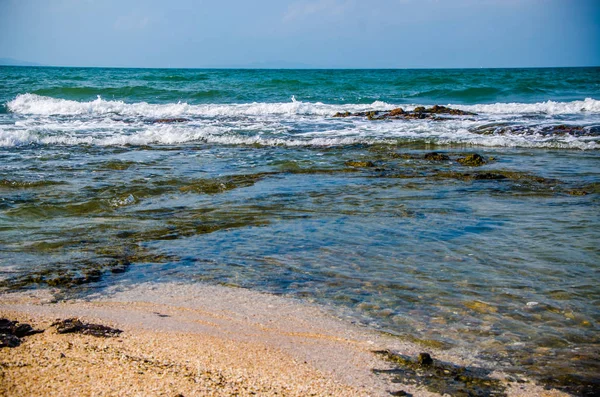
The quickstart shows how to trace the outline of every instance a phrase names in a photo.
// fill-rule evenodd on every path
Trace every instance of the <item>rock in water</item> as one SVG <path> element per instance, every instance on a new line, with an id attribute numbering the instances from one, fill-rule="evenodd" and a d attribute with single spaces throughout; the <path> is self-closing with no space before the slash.
<path id="1" fill-rule="evenodd" d="M 360 168 L 370 168 L 375 166 L 375 164 L 371 161 L 348 161 L 344 163 L 346 164 L 344 165 L 348 166 Z"/>
<path id="2" fill-rule="evenodd" d="M 417 107 L 412 111 L 406 111 L 401 108 L 396 108 L 389 111 L 380 110 L 351 113 L 347 111 L 345 112 L 338 112 L 332 116 L 334 117 L 366 117 L 370 120 L 401 119 L 399 120 L 424 119 L 442 120 L 446 119 L 437 115 L 465 116 L 477 114 L 469 112 L 438 105 L 428 108 L 421 106 Z"/>
<path id="3" fill-rule="evenodd" d="M 462 158 L 457 159 L 457 161 L 461 164 L 465 166 L 481 166 L 485 164 L 486 164 L 486 162 L 484 158 L 478 154 L 474 153 L 476 154 L 470 154 Z"/>
<path id="4" fill-rule="evenodd" d="M 396 108 L 392 110 L 387 115 L 392 117 L 401 115 L 405 114 L 405 111 L 401 108 Z"/>
<path id="5" fill-rule="evenodd" d="M 427 153 L 424 155 L 424 159 L 426 160 L 433 161 L 446 161 L 450 159 L 449 156 L 435 152 L 431 152 L 433 153 Z"/>
<path id="6" fill-rule="evenodd" d="M 417 360 L 418 364 L 422 366 L 428 366 L 432 364 L 433 364 L 433 360 L 430 355 L 431 354 L 425 353 L 419 353 Z"/>

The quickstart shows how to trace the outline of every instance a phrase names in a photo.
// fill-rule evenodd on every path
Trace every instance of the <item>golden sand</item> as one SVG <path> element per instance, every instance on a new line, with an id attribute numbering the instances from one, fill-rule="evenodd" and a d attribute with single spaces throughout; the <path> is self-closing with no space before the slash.
<path id="1" fill-rule="evenodd" d="M 169 284 L 161 285 L 146 284 L 135 288 L 90 300 L 54 302 L 52 296 L 43 291 L 0 295 L 0 316 L 30 324 L 46 332 L 25 337 L 20 347 L 0 349 L 0 396 L 345 396 L 389 396 L 390 392 L 402 390 L 415 396 L 431 396 L 435 394 L 414 385 L 392 384 L 389 379 L 373 374 L 373 369 L 385 369 L 388 365 L 373 354 L 372 350 L 391 349 L 413 356 L 424 348 L 347 323 L 332 316 L 320 308 L 270 295 L 219 287 Z M 116 337 L 105 338 L 76 334 L 59 334 L 51 325 L 56 319 L 78 317 L 84 321 L 119 328 L 125 332 Z M 562 396 L 558 391 L 546 391 L 532 384 L 508 385 L 508 396 L 530 395 Z M 435 357 L 468 365 L 468 359 L 453 357 L 443 352 L 432 352 Z"/>

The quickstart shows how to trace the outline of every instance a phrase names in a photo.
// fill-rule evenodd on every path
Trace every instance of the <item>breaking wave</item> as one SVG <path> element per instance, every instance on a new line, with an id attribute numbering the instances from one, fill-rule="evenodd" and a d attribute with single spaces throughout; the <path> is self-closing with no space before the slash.
<path id="1" fill-rule="evenodd" d="M 590 98 L 572 102 L 508 103 L 449 106 L 477 113 L 477 116 L 451 118 L 442 121 L 422 120 L 371 122 L 362 117 L 332 118 L 336 112 L 356 112 L 372 110 L 391 110 L 399 105 L 378 101 L 368 104 L 353 104 L 337 105 L 293 100 L 283 103 L 205 104 L 197 105 L 182 103 L 153 104 L 145 102 L 129 103 L 99 98 L 86 102 L 48 97 L 29 93 L 19 95 L 13 100 L 6 103 L 6 107 L 16 118 L 14 124 L 0 125 L 0 147 L 14 147 L 28 145 L 95 145 L 99 146 L 142 145 L 170 145 L 200 143 L 224 145 L 309 146 L 315 147 L 381 143 L 400 144 L 423 142 L 427 144 L 580 149 L 587 150 L 600 148 L 600 136 L 588 132 L 600 123 L 600 101 Z M 565 119 L 579 127 L 578 134 L 548 134 L 548 126 L 563 124 Z M 494 122 L 503 127 L 501 133 L 495 133 Z M 414 110 L 415 105 L 401 105 L 407 110 Z M 490 126 L 484 134 L 478 129 Z"/>
<path id="2" fill-rule="evenodd" d="M 191 116 L 233 116 L 256 115 L 310 115 L 329 116 L 339 111 L 346 111 L 387 110 L 400 106 L 378 101 L 369 105 L 357 104 L 335 105 L 318 102 L 314 103 L 297 101 L 293 97 L 291 102 L 279 103 L 213 104 L 194 105 L 183 102 L 162 104 L 151 104 L 146 102 L 128 103 L 121 101 L 104 100 L 100 97 L 93 101 L 83 102 L 42 96 L 28 93 L 19 95 L 13 100 L 7 103 L 7 109 L 13 113 L 39 115 L 96 115 L 117 114 L 127 116 L 160 117 Z M 600 113 L 600 101 L 590 98 L 584 100 L 567 102 L 549 101 L 529 104 L 523 103 L 505 103 L 470 105 L 447 105 L 454 107 L 479 113 L 494 114 L 523 114 L 540 113 L 552 115 L 586 113 Z M 417 104 L 401 106 L 409 110 L 413 109 Z"/>

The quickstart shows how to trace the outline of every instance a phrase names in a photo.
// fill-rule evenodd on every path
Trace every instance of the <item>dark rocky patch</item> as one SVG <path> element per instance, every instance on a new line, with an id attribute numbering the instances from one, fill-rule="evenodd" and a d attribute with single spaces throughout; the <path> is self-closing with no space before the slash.
<path id="1" fill-rule="evenodd" d="M 448 155 L 442 154 L 436 152 L 432 152 L 430 153 L 426 153 L 423 158 L 426 160 L 431 161 L 445 161 L 450 160 L 450 157 Z"/>
<path id="2" fill-rule="evenodd" d="M 589 194 L 600 194 L 600 182 L 596 182 L 585 185 L 579 190 L 582 190 L 588 193 Z"/>
<path id="3" fill-rule="evenodd" d="M 0 322 L 0 348 L 5 347 L 18 347 L 21 343 L 21 338 L 38 333 L 44 332 L 41 330 L 35 330 L 31 325 L 9 320 L 1 317 Z"/>
<path id="4" fill-rule="evenodd" d="M 406 113 L 402 108 L 396 108 L 392 110 L 388 113 L 388 116 L 393 117 L 403 115 Z"/>
<path id="5" fill-rule="evenodd" d="M 121 330 L 102 325 L 85 323 L 80 321 L 79 319 L 72 318 L 70 319 L 60 320 L 52 324 L 56 329 L 59 334 L 72 333 L 76 333 L 98 337 L 109 337 L 116 336 L 123 332 Z"/>
<path id="6" fill-rule="evenodd" d="M 434 106 L 429 108 L 422 107 L 417 107 L 412 111 L 406 111 L 401 108 L 396 108 L 389 111 L 382 111 L 378 110 L 374 111 L 358 112 L 354 113 L 348 112 L 338 112 L 332 116 L 341 118 L 348 117 L 365 117 L 370 120 L 378 120 L 401 119 L 407 120 L 414 119 L 424 119 L 443 120 L 439 115 L 462 116 L 477 115 L 473 113 L 438 105 Z"/>
<path id="7" fill-rule="evenodd" d="M 419 365 L 424 366 L 429 366 L 433 364 L 433 360 L 429 353 L 419 353 L 417 357 L 417 361 Z"/>
<path id="8" fill-rule="evenodd" d="M 416 112 L 434 114 L 440 114 L 459 115 L 463 116 L 468 115 L 476 115 L 476 113 L 469 112 L 438 105 L 434 105 L 434 106 L 430 108 L 418 107 L 413 110 Z"/>
<path id="9" fill-rule="evenodd" d="M 481 173 L 476 173 L 472 175 L 472 178 L 476 180 L 501 180 L 506 179 L 508 178 L 504 175 L 499 173 L 488 172 L 485 172 Z"/>
<path id="10" fill-rule="evenodd" d="M 37 285 L 45 285 L 65 290 L 100 281 L 108 272 L 117 274 L 126 272 L 132 262 L 155 262 L 150 257 L 133 253 L 121 256 L 115 251 L 106 248 L 97 250 L 97 253 L 102 256 L 95 260 L 82 260 L 71 263 L 66 262 L 60 263 L 53 263 L 46 268 L 42 268 L 28 274 L 13 277 L 0 281 L 0 288 L 5 288 L 11 290 L 16 290 Z"/>
<path id="11" fill-rule="evenodd" d="M 421 175 L 429 179 L 444 181 L 442 180 L 453 179 L 466 182 L 483 181 L 494 181 L 499 183 L 490 184 L 490 188 L 496 193 L 502 193 L 531 196 L 553 196 L 557 194 L 567 194 L 572 187 L 567 187 L 564 183 L 559 180 L 546 178 L 536 175 L 522 172 L 507 170 L 474 171 L 466 172 L 450 170 L 438 170 L 429 174 Z M 588 186 L 581 189 L 586 192 L 591 192 Z"/>
<path id="12" fill-rule="evenodd" d="M 469 154 L 464 157 L 458 158 L 457 160 L 461 165 L 475 167 L 481 166 L 487 163 L 487 161 L 480 155 L 475 153 L 473 154 Z"/>
<path id="13" fill-rule="evenodd" d="M 559 182 L 527 173 L 503 170 L 495 170 L 487 172 L 468 172 L 446 171 L 436 172 L 433 177 L 437 179 L 457 179 L 465 181 L 480 180 L 504 180 L 517 181 L 524 185 L 553 185 Z"/>
<path id="14" fill-rule="evenodd" d="M 118 260 L 110 269 L 111 273 L 117 274 L 124 273 L 126 272 L 131 265 L 131 264 L 128 259 L 121 259 L 123 260 Z"/>
<path id="15" fill-rule="evenodd" d="M 582 189 L 574 189 L 566 192 L 568 193 L 567 194 L 574 196 L 584 196 L 589 194 L 588 192 Z"/>
<path id="16" fill-rule="evenodd" d="M 6 334 L 0 333 L 0 348 L 4 347 L 8 347 L 10 348 L 19 346 L 21 343 L 21 339 L 15 336 L 16 335 Z"/>
<path id="17" fill-rule="evenodd" d="M 375 164 L 371 161 L 346 161 L 345 164 L 347 166 L 358 168 L 370 168 L 375 167 Z"/>
<path id="18" fill-rule="evenodd" d="M 351 112 L 338 112 L 334 114 L 333 117 L 338 117 L 336 118 L 343 117 L 349 117 L 353 115 Z"/>
<path id="19" fill-rule="evenodd" d="M 117 171 L 125 170 L 137 164 L 138 163 L 131 161 L 127 161 L 113 160 L 100 164 L 99 168 L 101 169 L 114 170 L 119 170 Z"/>
<path id="20" fill-rule="evenodd" d="M 225 177 L 206 179 L 197 179 L 185 184 L 179 188 L 180 191 L 185 192 L 192 192 L 210 194 L 214 194 L 221 193 L 238 188 L 247 187 L 251 186 L 260 180 L 268 176 L 273 175 L 273 173 L 258 173 L 256 174 L 248 174 L 224 176 Z"/>
<path id="21" fill-rule="evenodd" d="M 393 364 L 394 368 L 387 370 L 374 370 L 375 373 L 391 375 L 393 383 L 412 384 L 424 387 L 429 391 L 443 395 L 448 394 L 454 396 L 479 396 L 483 397 L 506 396 L 505 387 L 501 381 L 490 377 L 490 371 L 482 368 L 464 367 L 432 359 L 428 353 L 421 353 L 415 358 L 386 351 L 374 351 L 387 361 Z"/>

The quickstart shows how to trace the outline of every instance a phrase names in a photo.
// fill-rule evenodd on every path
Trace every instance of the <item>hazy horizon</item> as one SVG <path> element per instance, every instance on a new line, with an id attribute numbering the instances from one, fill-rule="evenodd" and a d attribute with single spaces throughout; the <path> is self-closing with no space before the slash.
<path id="1" fill-rule="evenodd" d="M 134 66 L 104 66 L 106 65 L 94 66 L 62 65 L 47 65 L 10 58 L 0 58 L 0 67 L 6 66 L 17 67 L 63 68 L 90 69 L 98 68 L 99 69 L 155 69 L 178 70 L 277 70 L 466 70 L 489 69 L 571 69 L 600 68 L 600 65 L 572 66 L 534 66 L 488 67 L 412 67 L 400 68 L 376 67 L 366 67 L 362 68 L 358 67 L 314 67 L 310 66 L 298 67 L 274 67 L 270 66 L 266 67 L 260 67 L 253 65 L 212 66 L 188 67 L 156 67 Z M 9 59 L 13 61 L 22 62 L 28 64 L 2 64 L 3 59 Z"/>

